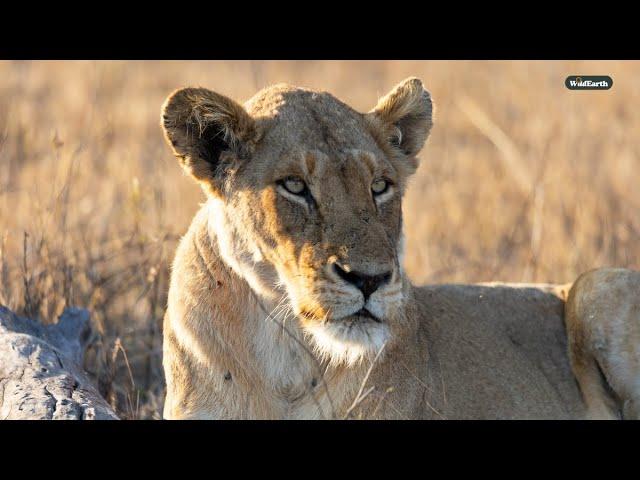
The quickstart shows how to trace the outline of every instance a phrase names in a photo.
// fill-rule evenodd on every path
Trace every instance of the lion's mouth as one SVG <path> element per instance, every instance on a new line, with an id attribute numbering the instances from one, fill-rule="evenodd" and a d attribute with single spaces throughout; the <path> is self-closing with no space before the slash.
<path id="1" fill-rule="evenodd" d="M 336 317 L 320 319 L 316 317 L 312 314 L 308 312 L 302 312 L 302 316 L 308 319 L 315 319 L 320 320 L 323 322 L 331 323 L 336 322 L 343 322 L 355 323 L 361 321 L 372 321 L 378 323 L 383 323 L 383 320 L 375 315 L 366 308 L 362 307 L 361 309 L 355 312 L 345 316 L 336 318 Z"/>
<path id="2" fill-rule="evenodd" d="M 364 307 L 358 311 L 353 314 L 353 316 L 366 318 L 374 321 L 381 324 L 382 320 L 381 319 L 377 317 Z"/>
<path id="3" fill-rule="evenodd" d="M 377 323 L 383 323 L 383 320 L 375 315 L 367 309 L 363 307 L 359 310 L 349 315 L 340 318 L 336 318 L 329 321 L 336 322 L 344 322 L 349 325 L 353 325 L 357 323 L 362 323 L 370 321 Z"/>

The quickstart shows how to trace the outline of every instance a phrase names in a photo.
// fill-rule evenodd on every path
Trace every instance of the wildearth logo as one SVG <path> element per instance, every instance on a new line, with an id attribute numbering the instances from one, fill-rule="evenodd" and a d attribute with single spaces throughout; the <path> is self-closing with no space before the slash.
<path id="1" fill-rule="evenodd" d="M 565 83 L 566 87 L 571 90 L 607 90 L 611 88 L 613 84 L 612 78 L 608 76 L 595 76 L 577 75 L 567 76 Z"/>

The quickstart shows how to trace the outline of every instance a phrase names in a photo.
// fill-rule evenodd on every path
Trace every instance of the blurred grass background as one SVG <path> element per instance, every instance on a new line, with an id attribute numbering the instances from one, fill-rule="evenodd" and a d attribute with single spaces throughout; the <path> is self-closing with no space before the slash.
<path id="1" fill-rule="evenodd" d="M 200 85 L 243 101 L 268 84 L 283 82 L 329 91 L 357 109 L 367 111 L 399 81 L 410 75 L 421 77 L 435 101 L 435 125 L 405 199 L 406 269 L 416 283 L 490 281 L 569 282 L 586 269 L 610 264 L 638 269 L 640 191 L 637 174 L 640 163 L 640 62 L 601 61 L 218 61 L 196 62 L 172 61 L 0 61 L 0 303 L 21 313 L 52 322 L 67 304 L 90 308 L 98 332 L 85 364 L 119 414 L 126 418 L 160 418 L 164 391 L 161 363 L 161 332 L 170 264 L 176 244 L 204 197 L 200 190 L 181 170 L 165 145 L 159 125 L 159 108 L 168 94 L 179 86 Z M 611 75 L 615 83 L 610 91 L 568 91 L 563 84 L 567 74 Z"/>

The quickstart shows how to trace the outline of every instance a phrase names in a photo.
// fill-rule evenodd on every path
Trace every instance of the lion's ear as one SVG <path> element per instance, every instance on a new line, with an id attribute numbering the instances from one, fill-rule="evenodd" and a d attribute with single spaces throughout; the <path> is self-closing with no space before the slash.
<path id="1" fill-rule="evenodd" d="M 430 94 L 423 86 L 419 79 L 412 77 L 399 83 L 386 95 L 379 100 L 375 108 L 369 112 L 368 116 L 378 124 L 387 140 L 394 146 L 400 148 L 407 156 L 415 156 L 422 148 L 428 136 L 432 126 L 432 103 Z"/>
<path id="2" fill-rule="evenodd" d="M 205 183 L 216 191 L 218 182 L 231 158 L 243 158 L 250 155 L 255 135 L 255 122 L 242 106 L 229 98 L 204 88 L 183 88 L 172 93 L 163 104 L 161 123 L 167 140 L 185 170 L 199 181 Z"/>

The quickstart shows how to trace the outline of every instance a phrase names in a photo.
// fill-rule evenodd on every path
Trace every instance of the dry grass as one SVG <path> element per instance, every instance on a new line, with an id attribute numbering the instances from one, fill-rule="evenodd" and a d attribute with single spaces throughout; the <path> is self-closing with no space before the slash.
<path id="1" fill-rule="evenodd" d="M 184 175 L 164 144 L 159 127 L 159 107 L 172 88 L 192 84 L 209 87 L 238 99 L 248 98 L 261 86 L 280 81 L 331 91 L 358 109 L 367 110 L 398 81 L 412 74 L 422 78 L 436 101 L 436 124 L 405 202 L 407 245 L 406 268 L 415 282 L 475 282 L 492 280 L 566 282 L 588 268 L 605 265 L 638 266 L 640 188 L 637 181 L 640 153 L 640 62 L 51 62 L 0 62 L 0 303 L 50 322 L 69 304 L 89 307 L 99 331 L 85 365 L 97 378 L 102 391 L 125 418 L 160 418 L 162 404 L 161 325 L 166 298 L 168 268 L 176 243 L 203 198 L 199 189 Z M 574 92 L 563 87 L 568 74 L 609 74 L 615 81 L 610 92 Z"/>

